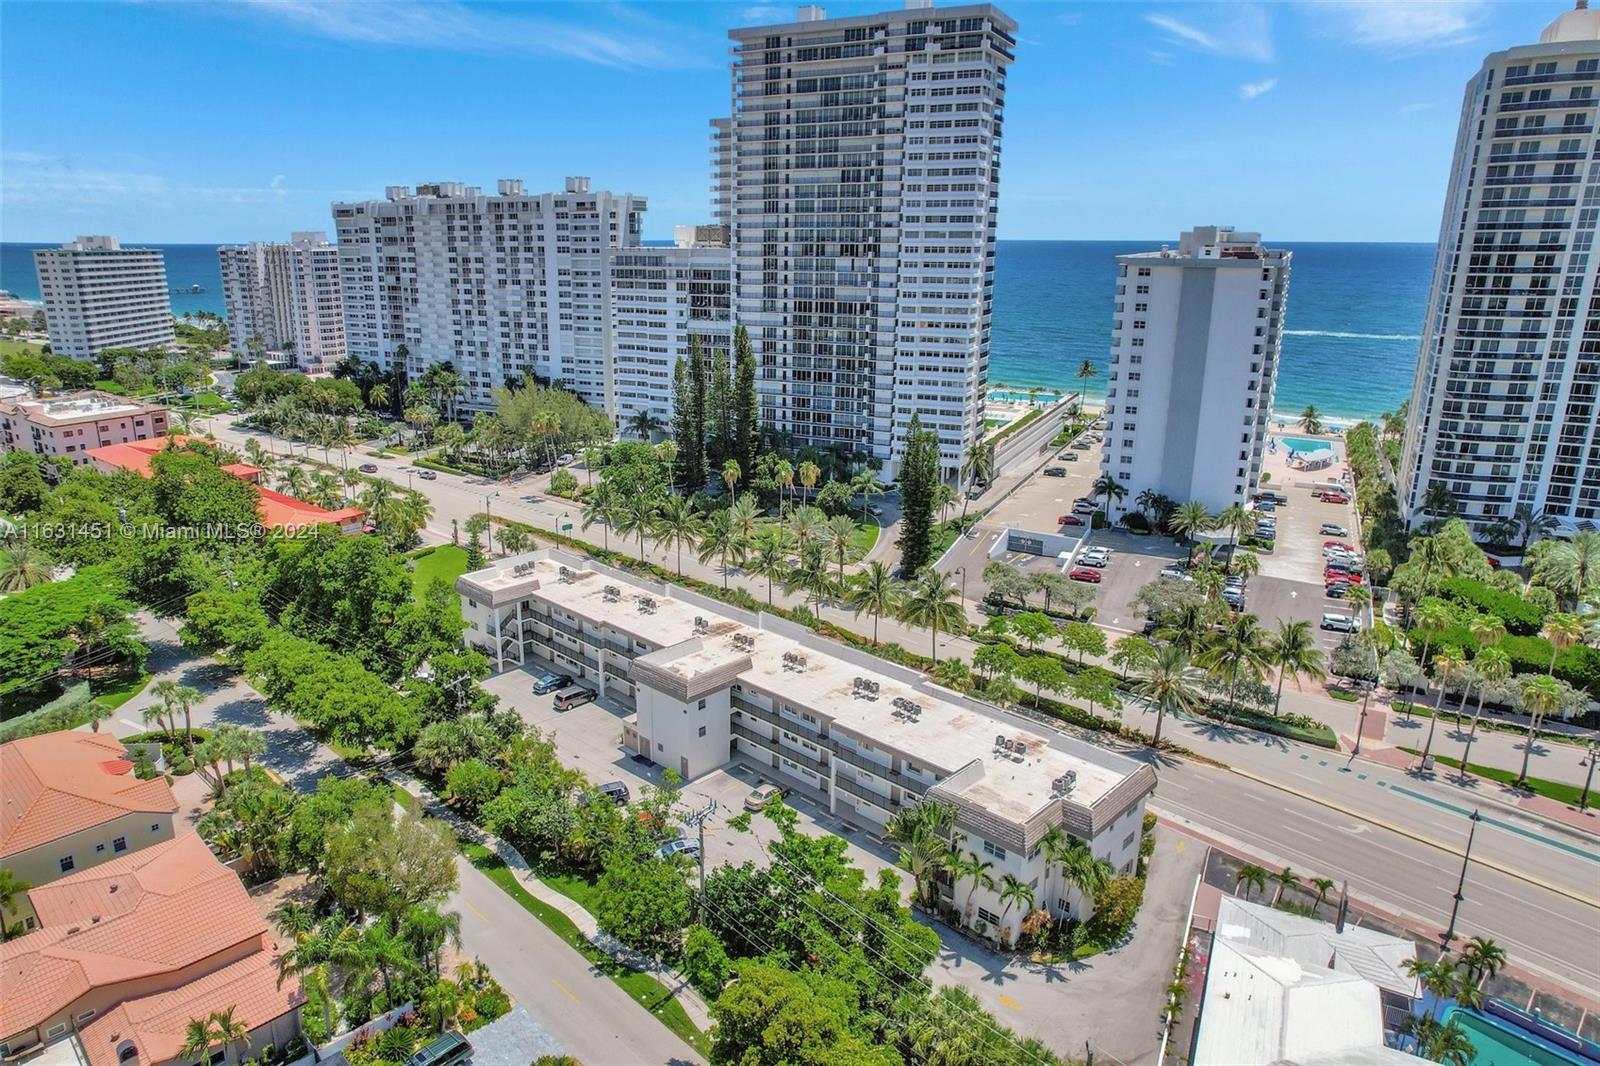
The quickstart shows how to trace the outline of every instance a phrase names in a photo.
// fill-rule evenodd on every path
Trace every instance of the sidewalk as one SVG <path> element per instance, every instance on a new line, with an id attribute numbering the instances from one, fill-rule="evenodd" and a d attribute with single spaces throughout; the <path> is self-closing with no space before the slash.
<path id="1" fill-rule="evenodd" d="M 1469 773 L 1463 776 L 1461 772 L 1437 762 L 1435 770 L 1418 771 L 1419 757 L 1389 745 L 1367 743 L 1357 758 L 1403 771 L 1418 782 L 1451 783 L 1460 788 L 1462 802 L 1489 802 L 1564 825 L 1585 833 L 1600 835 L 1600 811 L 1593 806 L 1581 813 L 1576 807 L 1546 797 L 1520 791 L 1496 781 Z M 1341 746 L 1353 746 L 1353 739 L 1345 735 L 1340 735 Z"/>
<path id="2" fill-rule="evenodd" d="M 691 1020 L 702 1032 L 709 1031 L 714 1022 L 706 1003 L 681 974 L 625 946 L 600 929 L 594 916 L 571 898 L 547 886 L 533 874 L 525 859 L 513 846 L 463 818 L 439 799 L 428 787 L 403 771 L 391 769 L 385 771 L 385 778 L 423 802 L 426 813 L 447 823 L 462 835 L 494 851 L 526 891 L 542 902 L 564 914 L 590 943 L 630 969 L 651 974 L 673 993 Z"/>

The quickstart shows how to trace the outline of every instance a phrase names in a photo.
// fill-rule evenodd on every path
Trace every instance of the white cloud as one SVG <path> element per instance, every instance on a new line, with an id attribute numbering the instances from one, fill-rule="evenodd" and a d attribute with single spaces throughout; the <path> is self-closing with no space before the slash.
<path id="1" fill-rule="evenodd" d="M 426 3 L 406 0 L 381 3 L 328 0 L 244 0 L 238 5 L 217 5 L 212 11 L 246 11 L 258 17 L 282 22 L 301 32 L 342 41 L 478 53 L 533 53 L 556 54 L 605 66 L 663 68 L 683 66 L 698 60 L 685 49 L 668 47 L 660 25 L 644 25 L 635 33 L 604 32 L 557 20 L 525 17 L 447 0 Z M 611 18 L 610 24 L 650 22 L 644 16 Z M 626 10 L 614 13 L 630 16 L 638 15 Z M 208 10 L 205 5 L 184 10 Z"/>
<path id="2" fill-rule="evenodd" d="M 1413 114 L 1425 111 L 1431 109 L 1434 105 L 1433 101 L 1418 101 L 1405 104 L 1398 110 L 1402 114 Z"/>
<path id="3" fill-rule="evenodd" d="M 1246 83 L 1240 86 L 1238 92 L 1241 99 L 1248 101 L 1253 100 L 1271 91 L 1278 83 L 1278 79 L 1270 78 L 1261 81 Z"/>
<path id="4" fill-rule="evenodd" d="M 1242 58 L 1260 62 L 1272 62 L 1276 56 L 1270 17 L 1266 10 L 1253 4 L 1240 4 L 1216 10 L 1206 9 L 1187 9 L 1191 11 L 1207 10 L 1206 18 L 1187 17 L 1182 19 L 1162 14 L 1146 14 L 1143 20 L 1162 32 L 1164 40 L 1171 45 L 1218 55 Z"/>
<path id="5" fill-rule="evenodd" d="M 785 23 L 794 21 L 796 14 L 796 8 L 773 4 L 757 5 L 744 8 L 738 14 L 738 19 L 741 25 L 756 25 Z"/>
<path id="6" fill-rule="evenodd" d="M 1464 44 L 1476 40 L 1478 29 L 1488 13 L 1488 5 L 1481 0 L 1318 0 L 1310 0 L 1308 8 L 1314 18 L 1321 21 L 1326 32 L 1357 45 L 1383 51 L 1406 52 Z"/>
<path id="7" fill-rule="evenodd" d="M 122 169 L 112 167 L 80 168 L 71 159 L 30 151 L 8 151 L 0 154 L 0 198 L 10 206 L 48 207 L 72 215 L 100 216 L 117 207 L 178 208 L 196 203 L 264 206 L 285 205 L 292 195 L 351 195 L 348 191 L 289 189 L 285 175 L 274 175 L 259 185 L 189 185 L 133 167 Z"/>

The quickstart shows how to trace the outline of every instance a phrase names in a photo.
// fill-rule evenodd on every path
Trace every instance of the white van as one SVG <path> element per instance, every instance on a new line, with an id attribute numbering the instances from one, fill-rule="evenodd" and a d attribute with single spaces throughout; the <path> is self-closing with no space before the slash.
<path id="1" fill-rule="evenodd" d="M 1339 613 L 1325 612 L 1321 618 L 1321 628 L 1325 630 L 1350 633 L 1356 633 L 1360 631 L 1361 625 L 1359 618 Z"/>

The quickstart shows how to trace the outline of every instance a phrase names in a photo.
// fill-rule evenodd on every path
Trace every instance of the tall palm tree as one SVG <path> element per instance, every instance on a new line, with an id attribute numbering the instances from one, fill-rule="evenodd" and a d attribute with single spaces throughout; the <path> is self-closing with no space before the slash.
<path id="1" fill-rule="evenodd" d="M 1519 788 L 1526 787 L 1527 772 L 1539 724 L 1544 717 L 1558 709 L 1562 695 L 1560 687 L 1552 676 L 1547 675 L 1541 676 L 1535 675 L 1523 681 L 1521 691 L 1525 708 L 1530 715 L 1529 730 L 1524 742 L 1524 758 L 1514 785 Z"/>
<path id="2" fill-rule="evenodd" d="M 585 504 L 580 517 L 581 527 L 585 531 L 598 522 L 603 528 L 603 547 L 609 552 L 609 531 L 614 523 L 617 510 L 610 486 L 603 481 Z"/>
<path id="3" fill-rule="evenodd" d="M 1537 570 L 1540 581 L 1562 596 L 1569 603 L 1576 603 L 1600 582 L 1600 534 L 1586 531 L 1575 535 L 1569 540 L 1556 545 L 1550 556 Z"/>
<path id="4" fill-rule="evenodd" d="M 994 476 L 996 449 L 992 442 L 979 439 L 973 442 L 968 448 L 961 471 L 962 480 L 971 488 L 979 481 L 990 482 Z M 971 499 L 970 492 L 963 503 L 962 519 L 965 519 Z"/>
<path id="5" fill-rule="evenodd" d="M 746 493 L 733 502 L 728 509 L 730 519 L 739 547 L 740 556 L 753 543 L 761 528 L 762 513 L 758 503 L 753 495 Z"/>
<path id="6" fill-rule="evenodd" d="M 1476 987 L 1481 989 L 1485 981 L 1496 977 L 1507 961 L 1507 953 L 1492 939 L 1480 936 L 1473 936 L 1460 952 L 1459 961 L 1465 970 L 1468 980 Z"/>
<path id="7" fill-rule="evenodd" d="M 1316 897 L 1312 906 L 1314 910 L 1321 905 L 1327 894 L 1334 887 L 1335 883 L 1332 879 L 1325 877 L 1314 877 L 1309 879 L 1310 883 L 1316 890 Z"/>
<path id="8" fill-rule="evenodd" d="M 903 596 L 903 586 L 894 576 L 893 568 L 880 561 L 872 561 L 864 569 L 853 577 L 847 600 L 858 618 L 864 612 L 872 614 L 874 619 L 873 644 L 878 644 L 879 623 L 884 615 L 896 616 L 900 613 Z"/>
<path id="9" fill-rule="evenodd" d="M 1007 916 L 1014 905 L 1020 905 L 1025 915 L 1031 908 L 1035 899 L 1035 890 L 1032 885 L 1010 873 L 1004 873 L 1001 879 L 998 895 L 999 900 L 1005 905 L 1001 915 L 1001 925 L 1004 929 Z"/>
<path id="10" fill-rule="evenodd" d="M 1452 624 L 1453 618 L 1449 608 L 1442 602 L 1434 600 L 1424 603 L 1417 612 L 1412 630 L 1413 636 L 1420 636 L 1423 641 L 1423 651 L 1417 662 L 1425 669 L 1428 665 L 1431 646 Z"/>
<path id="11" fill-rule="evenodd" d="M 236 1007 L 230 1006 L 225 1009 L 214 1012 L 209 1016 L 217 1042 L 223 1045 L 225 1061 L 231 1066 L 235 1066 L 237 1059 L 235 1044 L 248 1038 L 249 1030 L 235 1018 Z"/>
<path id="12" fill-rule="evenodd" d="M 1300 679 L 1303 675 L 1320 682 L 1326 676 L 1325 655 L 1316 647 L 1316 639 L 1308 621 L 1285 622 L 1280 620 L 1277 631 L 1267 638 L 1267 655 L 1270 665 L 1279 671 L 1274 707 L 1274 717 L 1279 714 L 1285 677 L 1293 676 L 1297 689 L 1301 689 Z"/>
<path id="13" fill-rule="evenodd" d="M 870 469 L 859 471 L 851 480 L 850 485 L 852 492 L 860 496 L 862 500 L 863 513 L 869 510 L 873 496 L 881 496 L 887 492 L 887 488 L 878 476 L 877 472 Z"/>
<path id="14" fill-rule="evenodd" d="M 1172 643 L 1163 643 L 1156 647 L 1153 658 L 1144 669 L 1140 680 L 1134 687 L 1134 693 L 1154 706 L 1158 715 L 1151 746 L 1159 746 L 1163 720 L 1168 713 L 1192 714 L 1204 703 L 1204 696 L 1197 684 L 1202 674 L 1191 665 L 1190 653 L 1182 646 Z"/>
<path id="15" fill-rule="evenodd" d="M 994 869 L 994 862 L 982 859 L 976 852 L 968 851 L 966 859 L 956 858 L 951 861 L 949 868 L 955 884 L 958 885 L 963 880 L 971 881 L 965 903 L 965 915 L 970 920 L 972 909 L 972 896 L 979 887 L 993 891 L 996 882 L 990 872 Z"/>
<path id="16" fill-rule="evenodd" d="M 790 571 L 784 585 L 786 593 L 804 592 L 808 604 L 814 599 L 818 609 L 843 590 L 839 589 L 820 546 L 813 546 L 802 554 L 798 565 Z"/>
<path id="17" fill-rule="evenodd" d="M 674 495 L 667 498 L 653 522 L 653 533 L 657 542 L 668 548 L 676 549 L 676 569 L 678 576 L 682 576 L 682 550 L 685 545 L 696 546 L 705 528 L 689 496 Z"/>
<path id="18" fill-rule="evenodd" d="M 838 569 L 838 582 L 842 585 L 844 581 L 844 566 L 849 556 L 852 541 L 856 531 L 856 523 L 846 515 L 837 515 L 828 519 L 822 529 L 827 553 L 836 561 Z"/>
<path id="19" fill-rule="evenodd" d="M 1091 495 L 1104 501 L 1108 521 L 1112 520 L 1112 509 L 1115 504 L 1127 495 L 1128 490 L 1119 480 L 1107 471 L 1095 480 L 1091 489 Z"/>
<path id="20" fill-rule="evenodd" d="M 1466 667 L 1466 661 L 1460 650 L 1450 646 L 1444 646 L 1433 657 L 1433 677 L 1438 687 L 1435 704 L 1419 765 L 1425 768 L 1431 753 L 1431 747 L 1439 717 L 1442 713 L 1442 705 L 1445 692 L 1452 682 L 1458 678 Z"/>
<path id="21" fill-rule="evenodd" d="M 1098 371 L 1092 361 L 1085 359 L 1082 362 L 1076 372 L 1076 377 L 1082 382 L 1086 383 L 1098 375 Z"/>
<path id="22" fill-rule="evenodd" d="M 311 493 L 311 480 L 308 471 L 300 465 L 288 465 L 278 476 L 276 484 L 278 491 L 301 500 Z"/>
<path id="23" fill-rule="evenodd" d="M 706 523 L 699 541 L 699 562 L 708 565 L 713 558 L 719 559 L 725 590 L 729 584 L 730 554 L 737 560 L 742 545 L 729 511 L 725 509 L 715 513 Z"/>
<path id="24" fill-rule="evenodd" d="M 1079 838 L 1068 835 L 1053 827 L 1053 832 L 1048 832 L 1040 842 L 1047 860 L 1047 884 L 1050 865 L 1058 867 L 1063 882 L 1078 889 L 1092 910 L 1096 899 L 1101 895 L 1114 877 L 1115 873 L 1109 862 L 1095 857 L 1087 844 Z"/>
<path id="25" fill-rule="evenodd" d="M 665 425 L 661 418 L 648 410 L 640 410 L 628 419 L 627 426 L 631 433 L 648 442 L 655 433 L 664 429 Z"/>
<path id="26" fill-rule="evenodd" d="M 1270 874 L 1269 878 L 1277 885 L 1272 905 L 1277 906 L 1281 900 L 1284 892 L 1288 888 L 1298 886 L 1300 877 L 1290 868 L 1286 866 L 1280 871 Z"/>
<path id="27" fill-rule="evenodd" d="M 1321 434 L 1324 429 L 1320 414 L 1316 407 L 1308 404 L 1301 414 L 1298 423 L 1305 432 L 1313 434 Z"/>
<path id="28" fill-rule="evenodd" d="M 1230 536 L 1230 549 L 1234 546 L 1243 530 L 1253 528 L 1255 517 L 1242 503 L 1235 502 L 1222 510 L 1215 518 L 1216 528 L 1229 530 Z"/>
<path id="29" fill-rule="evenodd" d="M 0 549 L 0 593 L 14 593 L 24 591 L 49 580 L 54 570 L 53 561 L 38 547 L 29 541 L 20 541 L 12 546 Z"/>
<path id="30" fill-rule="evenodd" d="M 806 491 L 805 501 L 809 502 L 809 494 L 819 481 L 821 474 L 820 466 L 809 460 L 800 462 L 796 472 L 799 481 Z"/>
<path id="31" fill-rule="evenodd" d="M 1512 674 L 1512 661 L 1508 653 L 1500 647 L 1488 646 L 1478 652 L 1472 663 L 1478 679 L 1477 705 L 1464 747 L 1460 769 L 1460 781 L 1465 783 L 1470 763 L 1470 753 L 1482 714 L 1487 690 L 1502 685 Z"/>
<path id="32" fill-rule="evenodd" d="M 910 624 L 929 629 L 931 633 L 931 659 L 937 664 L 937 640 L 940 629 L 952 634 L 965 624 L 965 613 L 959 602 L 959 590 L 947 576 L 929 567 L 911 587 L 903 603 L 901 617 Z"/>
<path id="33" fill-rule="evenodd" d="M 746 560 L 746 568 L 751 573 L 768 581 L 768 604 L 773 604 L 773 580 L 782 577 L 790 571 L 781 531 L 777 528 L 767 527 L 751 543 L 751 549 Z"/>
<path id="34" fill-rule="evenodd" d="M 742 477 L 742 471 L 737 460 L 729 459 L 724 462 L 721 474 L 722 479 L 730 495 Z"/>
<path id="35" fill-rule="evenodd" d="M 326 471 L 317 471 L 311 478 L 309 501 L 326 509 L 337 509 L 343 502 L 342 484 L 337 474 Z"/>
<path id="36" fill-rule="evenodd" d="M 784 515 L 788 498 L 792 495 L 795 473 L 793 465 L 786 459 L 780 459 L 773 466 L 773 476 L 780 489 L 779 514 L 780 520 Z"/>
<path id="37" fill-rule="evenodd" d="M 639 544 L 639 561 L 645 563 L 645 540 L 654 527 L 655 516 L 661 504 L 659 497 L 646 493 L 639 493 L 623 501 L 615 512 L 615 526 L 624 537 L 637 536 Z"/>
<path id="38" fill-rule="evenodd" d="M 1257 891 L 1264 890 L 1268 874 L 1264 868 L 1255 864 L 1243 864 L 1237 870 L 1235 876 L 1237 896 L 1240 889 L 1244 889 L 1244 897 L 1247 901 L 1252 890 Z"/>
<path id="39" fill-rule="evenodd" d="M 506 525 L 498 528 L 495 533 L 495 538 L 499 543 L 503 555 L 514 555 L 524 551 L 531 539 L 526 529 L 515 525 Z"/>
<path id="40" fill-rule="evenodd" d="M 1257 681 L 1269 663 L 1266 634 L 1255 615 L 1243 614 L 1231 619 L 1203 650 L 1197 661 L 1208 669 L 1229 679 L 1227 700 L 1230 714 L 1234 706 L 1234 697 L 1241 674 Z"/>
<path id="41" fill-rule="evenodd" d="M 1214 519 L 1201 501 L 1189 501 L 1175 508 L 1168 522 L 1169 528 L 1175 533 L 1192 542 L 1196 541 L 1199 535 L 1211 531 L 1214 527 Z"/>
<path id="42" fill-rule="evenodd" d="M 822 536 L 821 530 L 824 520 L 822 513 L 814 507 L 802 506 L 791 511 L 788 522 L 788 533 L 794 544 L 797 553 L 803 557 L 817 540 Z"/>

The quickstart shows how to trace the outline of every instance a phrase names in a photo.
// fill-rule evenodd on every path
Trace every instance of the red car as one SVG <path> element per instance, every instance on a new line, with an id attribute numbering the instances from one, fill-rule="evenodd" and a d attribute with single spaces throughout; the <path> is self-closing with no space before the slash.
<path id="1" fill-rule="evenodd" d="M 1058 524 L 1065 526 L 1084 526 L 1083 520 L 1077 516 L 1072 514 L 1066 514 L 1058 517 Z"/>
<path id="2" fill-rule="evenodd" d="M 1329 493 L 1323 495 L 1322 500 L 1326 503 L 1341 505 L 1349 504 L 1349 497 L 1341 493 Z"/>
<path id="3" fill-rule="evenodd" d="M 1326 540 L 1323 545 L 1324 549 L 1332 547 L 1336 547 L 1347 551 L 1354 552 L 1355 548 L 1351 545 L 1345 542 L 1336 540 Z"/>
<path id="4" fill-rule="evenodd" d="M 1069 578 L 1073 580 L 1099 584 L 1102 580 L 1102 574 L 1099 570 L 1088 567 L 1077 567 L 1070 571 Z"/>
<path id="5" fill-rule="evenodd" d="M 1359 584 L 1363 581 L 1361 575 L 1347 571 L 1342 571 L 1330 569 L 1325 571 L 1325 581 L 1330 582 L 1339 581 L 1354 584 Z"/>

